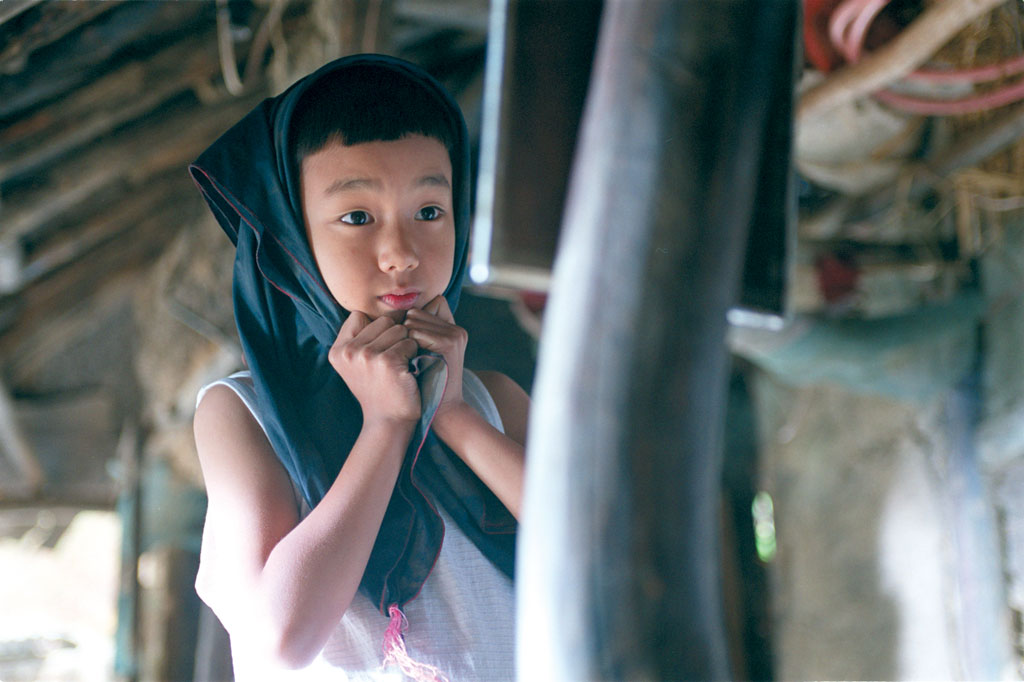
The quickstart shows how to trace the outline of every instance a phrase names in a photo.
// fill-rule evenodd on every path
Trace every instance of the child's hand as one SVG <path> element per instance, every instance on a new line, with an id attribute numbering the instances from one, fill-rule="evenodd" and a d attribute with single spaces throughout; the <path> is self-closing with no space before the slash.
<path id="1" fill-rule="evenodd" d="M 498 408 L 504 432 L 493 425 L 463 399 L 464 355 L 468 339 L 467 332 L 455 324 L 450 308 L 444 298 L 436 297 L 421 310 L 409 310 L 404 324 L 409 330 L 409 334 L 422 348 L 441 354 L 448 364 L 449 373 L 444 395 L 430 427 L 435 435 L 465 462 L 517 518 L 521 502 L 524 465 L 525 422 L 529 407 L 529 397 L 509 378 L 497 373 L 482 373 L 480 377 Z"/>
<path id="2" fill-rule="evenodd" d="M 437 296 L 425 305 L 423 309 L 410 309 L 407 313 L 404 325 L 409 331 L 409 337 L 418 343 L 421 348 L 440 354 L 445 358 L 448 368 L 448 379 L 444 395 L 434 419 L 442 418 L 445 412 L 463 404 L 462 385 L 464 356 L 468 338 L 466 330 L 456 325 L 451 311 L 444 296 Z"/>
<path id="3" fill-rule="evenodd" d="M 364 313 L 353 311 L 343 325 L 328 355 L 329 362 L 344 380 L 362 407 L 364 422 L 376 419 L 412 422 L 420 418 L 421 406 L 417 384 L 408 367 L 410 359 L 417 355 L 418 345 L 407 328 L 384 315 L 371 322 Z"/>

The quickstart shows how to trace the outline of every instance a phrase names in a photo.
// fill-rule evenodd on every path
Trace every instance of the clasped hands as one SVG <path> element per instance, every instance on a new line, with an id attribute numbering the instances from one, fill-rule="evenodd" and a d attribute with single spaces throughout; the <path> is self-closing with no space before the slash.
<path id="1" fill-rule="evenodd" d="M 362 407 L 364 421 L 415 422 L 421 415 L 421 401 L 416 381 L 409 369 L 409 361 L 424 350 L 443 356 L 448 366 L 448 378 L 444 394 L 434 418 L 435 424 L 464 405 L 462 390 L 463 365 L 468 333 L 456 324 L 447 302 L 443 296 L 437 296 L 420 309 L 410 309 L 401 323 L 385 315 L 371 321 L 363 312 L 353 311 L 342 326 L 328 356 L 329 362 L 344 380 Z"/>

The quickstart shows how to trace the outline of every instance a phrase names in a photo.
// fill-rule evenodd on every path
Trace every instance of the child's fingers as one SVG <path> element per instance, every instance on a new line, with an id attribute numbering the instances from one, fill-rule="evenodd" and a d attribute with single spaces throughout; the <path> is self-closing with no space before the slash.
<path id="1" fill-rule="evenodd" d="M 447 303 L 444 299 L 439 297 L 440 302 L 432 307 L 436 312 L 432 312 L 425 307 L 424 309 L 412 309 L 407 312 L 406 316 L 405 323 L 425 321 L 434 321 L 446 326 L 455 324 L 455 320 Z"/>
<path id="2" fill-rule="evenodd" d="M 438 304 L 435 314 L 438 318 L 454 325 L 454 317 L 446 299 L 442 296 L 437 296 Z"/>
<path id="3" fill-rule="evenodd" d="M 420 346 L 417 341 L 409 337 L 407 337 L 397 342 L 387 349 L 386 353 L 397 356 L 405 366 L 408 361 L 418 355 L 420 351 Z"/>
<path id="4" fill-rule="evenodd" d="M 362 330 L 370 324 L 370 320 L 364 313 L 357 311 L 352 311 L 349 315 L 340 328 L 337 341 L 342 342 L 348 341 L 355 338 Z"/>
<path id="5" fill-rule="evenodd" d="M 444 321 L 450 323 L 454 324 L 454 318 L 446 299 L 439 295 L 427 303 L 421 311 L 415 309 L 408 311 L 414 315 L 417 313 L 426 313 Z"/>
<path id="6" fill-rule="evenodd" d="M 388 330 L 396 326 L 401 326 L 386 316 L 382 316 L 366 324 L 353 340 L 358 345 L 369 345 L 383 333 Z"/>
<path id="7" fill-rule="evenodd" d="M 404 321 L 403 325 L 409 328 L 433 328 L 442 329 L 451 326 L 450 322 L 444 321 L 435 315 L 417 309 L 413 309 L 408 312 Z"/>
<path id="8" fill-rule="evenodd" d="M 418 347 L 423 350 L 435 352 L 444 355 L 446 351 L 450 348 L 449 344 L 443 342 L 439 337 L 421 332 L 410 332 L 409 339 L 417 343 Z"/>
<path id="9" fill-rule="evenodd" d="M 413 327 L 407 327 L 408 333 L 408 337 L 418 342 L 425 350 L 436 350 L 430 347 L 432 343 L 432 339 L 435 335 L 421 328 Z"/>
<path id="10" fill-rule="evenodd" d="M 409 332 L 407 328 L 402 325 L 397 324 L 393 324 L 382 330 L 375 338 L 367 341 L 367 348 L 376 352 L 384 352 L 401 341 L 409 338 Z"/>
<path id="11" fill-rule="evenodd" d="M 453 324 L 449 324 L 433 318 L 429 320 L 416 320 L 410 323 L 408 319 L 406 325 L 409 331 L 409 337 L 418 342 L 423 349 L 446 354 L 457 348 L 464 348 L 468 340 L 468 334 L 464 329 Z"/>
<path id="12" fill-rule="evenodd" d="M 457 342 L 457 335 L 461 330 L 453 325 L 445 324 L 433 318 L 429 321 L 407 321 L 405 325 L 408 331 L 409 337 L 416 340 L 424 349 L 434 351 L 442 351 Z"/>
<path id="13" fill-rule="evenodd" d="M 438 295 L 424 306 L 422 310 L 433 315 L 437 316 L 443 302 L 446 304 L 444 297 L 440 295 Z"/>

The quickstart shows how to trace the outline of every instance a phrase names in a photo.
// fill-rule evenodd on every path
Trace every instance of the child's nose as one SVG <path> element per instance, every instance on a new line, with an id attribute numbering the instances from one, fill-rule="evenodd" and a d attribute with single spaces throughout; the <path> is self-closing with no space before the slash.
<path id="1" fill-rule="evenodd" d="M 378 256 L 380 269 L 385 272 L 410 270 L 418 266 L 418 258 L 415 247 L 406 229 L 398 224 L 383 231 Z"/>

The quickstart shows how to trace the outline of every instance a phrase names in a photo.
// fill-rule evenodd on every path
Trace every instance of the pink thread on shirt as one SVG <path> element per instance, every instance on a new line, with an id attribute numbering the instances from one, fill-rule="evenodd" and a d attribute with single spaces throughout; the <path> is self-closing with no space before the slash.
<path id="1" fill-rule="evenodd" d="M 382 664 L 382 668 L 392 664 L 397 665 L 405 675 L 419 682 L 449 682 L 449 678 L 434 666 L 416 661 L 409 656 L 402 633 L 408 628 L 408 621 L 396 603 L 389 607 L 390 620 L 384 636 L 383 647 L 384 658 Z"/>

